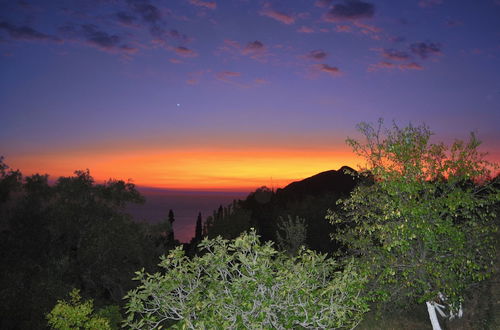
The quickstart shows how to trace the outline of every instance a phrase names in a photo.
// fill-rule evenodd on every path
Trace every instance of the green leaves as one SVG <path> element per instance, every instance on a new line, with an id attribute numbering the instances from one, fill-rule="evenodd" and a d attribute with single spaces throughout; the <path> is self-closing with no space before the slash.
<path id="1" fill-rule="evenodd" d="M 59 300 L 57 304 L 47 316 L 49 326 L 53 329 L 65 330 L 76 329 L 103 330 L 112 330 L 109 320 L 107 318 L 93 314 L 93 301 L 89 300 L 82 302 L 78 289 L 73 289 L 70 293 L 70 302 Z"/>
<path id="2" fill-rule="evenodd" d="M 409 126 L 401 128 L 394 124 L 392 128 L 383 132 L 381 120 L 376 128 L 364 123 L 357 127 L 366 139 L 362 143 L 349 138 L 347 143 L 367 161 L 367 168 L 374 176 L 374 183 L 362 185 L 355 189 L 349 198 L 338 202 L 341 208 L 339 212 L 328 211 L 327 219 L 340 229 L 331 236 L 345 245 L 350 254 L 358 256 L 356 260 L 359 271 L 372 279 L 373 287 L 371 295 L 380 299 L 391 299 L 406 304 L 410 301 L 419 302 L 435 299 L 440 292 L 447 297 L 450 305 L 459 303 L 465 289 L 473 283 L 486 278 L 491 271 L 491 262 L 494 250 L 493 234 L 496 230 L 494 205 L 500 201 L 498 188 L 487 180 L 490 170 L 499 167 L 484 160 L 477 149 L 480 143 L 472 133 L 469 142 L 457 141 L 450 146 L 430 143 L 431 132 L 427 126 Z"/>
<path id="3" fill-rule="evenodd" d="M 361 320 L 362 314 L 368 309 L 365 301 L 359 295 L 364 283 L 363 277 L 355 273 L 351 264 L 347 264 L 345 271 L 339 271 L 339 267 L 333 259 L 303 248 L 298 252 L 296 257 L 290 257 L 274 249 L 271 243 L 261 244 L 254 230 L 231 241 L 225 240 L 220 237 L 211 240 L 205 239 L 199 245 L 202 254 L 191 259 L 186 258 L 181 248 L 173 250 L 160 264 L 165 270 L 164 274 L 146 274 L 142 270 L 137 278 L 141 281 L 141 285 L 127 295 L 127 325 L 134 329 L 149 329 L 169 326 L 180 329 L 207 328 L 289 328 L 304 327 L 327 328 L 351 328 Z"/>

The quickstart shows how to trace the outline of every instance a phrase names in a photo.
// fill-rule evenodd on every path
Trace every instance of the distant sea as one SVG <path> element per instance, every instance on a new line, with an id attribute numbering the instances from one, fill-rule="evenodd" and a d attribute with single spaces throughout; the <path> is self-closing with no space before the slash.
<path id="1" fill-rule="evenodd" d="M 194 235 L 197 216 L 200 211 L 202 215 L 203 221 L 209 216 L 221 205 L 226 206 L 231 203 L 234 199 L 245 199 L 250 192 L 206 191 L 180 191 L 154 188 L 140 187 L 136 187 L 141 194 L 145 197 L 146 201 L 143 205 L 128 205 L 127 210 L 133 217 L 137 221 L 145 221 L 151 223 L 156 223 L 168 217 L 169 210 L 173 209 L 175 221 L 173 226 L 175 238 L 181 242 L 189 242 Z"/>

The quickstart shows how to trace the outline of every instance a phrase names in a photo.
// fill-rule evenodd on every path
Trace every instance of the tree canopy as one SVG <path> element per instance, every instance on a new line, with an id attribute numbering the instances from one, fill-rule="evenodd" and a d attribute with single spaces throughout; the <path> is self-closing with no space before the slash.
<path id="1" fill-rule="evenodd" d="M 479 142 L 474 134 L 465 142 L 457 140 L 450 146 L 440 143 L 431 143 L 432 132 L 425 125 L 400 128 L 395 123 L 391 129 L 383 130 L 383 122 L 379 121 L 378 127 L 361 122 L 357 127 L 366 140 L 360 142 L 353 139 L 346 140 L 356 153 L 366 159 L 365 174 L 373 177 L 374 181 L 357 186 L 349 198 L 338 201 L 341 211 L 329 211 L 327 219 L 339 229 L 332 236 L 346 247 L 349 255 L 355 255 L 360 272 L 372 278 L 371 295 L 375 300 L 398 301 L 403 304 L 439 301 L 447 306 L 452 313 L 459 310 L 466 290 L 470 285 L 488 277 L 491 273 L 494 254 L 495 211 L 494 206 L 500 199 L 500 192 L 489 180 L 490 170 L 496 166 L 488 162 L 478 150 Z"/>
<path id="2" fill-rule="evenodd" d="M 141 284 L 127 295 L 128 316 L 126 324 L 133 329 L 155 329 L 168 326 L 181 329 L 218 328 L 246 329 L 263 328 L 351 328 L 359 322 L 367 308 L 363 298 L 358 295 L 364 283 L 363 277 L 358 275 L 349 264 L 341 272 L 337 263 L 325 255 L 303 249 L 293 258 L 275 250 L 270 242 L 262 245 L 254 230 L 231 241 L 218 237 L 211 240 L 205 238 L 199 246 L 202 254 L 189 259 L 179 246 L 161 261 L 162 273 L 149 274 L 143 271 L 138 271 L 136 279 Z"/>

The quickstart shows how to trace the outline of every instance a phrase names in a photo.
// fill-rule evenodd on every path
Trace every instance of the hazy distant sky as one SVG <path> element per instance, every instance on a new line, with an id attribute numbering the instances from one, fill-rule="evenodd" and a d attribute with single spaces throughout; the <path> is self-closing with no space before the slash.
<path id="1" fill-rule="evenodd" d="M 426 122 L 441 140 L 466 139 L 469 131 L 476 131 L 493 158 L 500 160 L 500 0 L 366 0 L 283 0 L 279 1 L 237 0 L 211 1 L 195 0 L 0 0 L 0 153 L 8 164 L 28 174 L 36 171 L 68 176 L 73 170 L 88 168 L 96 178 L 133 178 L 137 184 L 179 188 L 250 188 L 262 185 L 281 185 L 322 171 L 356 163 L 343 141 L 348 136 L 356 136 L 355 125 L 361 121 L 375 121 L 380 117 L 403 124 Z"/>

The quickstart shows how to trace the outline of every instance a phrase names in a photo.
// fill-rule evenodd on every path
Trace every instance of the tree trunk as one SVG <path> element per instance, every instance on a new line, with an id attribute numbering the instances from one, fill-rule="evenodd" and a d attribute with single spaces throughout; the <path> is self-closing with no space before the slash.
<path id="1" fill-rule="evenodd" d="M 436 308 L 434 304 L 434 302 L 431 302 L 427 301 L 426 303 L 429 316 L 432 326 L 433 330 L 442 330 L 439 323 L 436 312 Z"/>

